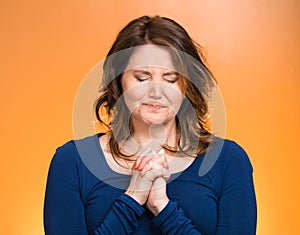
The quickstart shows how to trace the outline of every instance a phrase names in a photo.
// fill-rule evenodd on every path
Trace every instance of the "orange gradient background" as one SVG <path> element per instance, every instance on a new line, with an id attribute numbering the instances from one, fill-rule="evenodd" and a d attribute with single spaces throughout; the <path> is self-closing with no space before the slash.
<path id="1" fill-rule="evenodd" d="M 56 148 L 73 137 L 72 130 L 72 111 L 74 99 L 78 88 L 85 76 L 96 63 L 103 60 L 117 33 L 129 20 L 145 14 L 167 16 L 174 19 L 186 28 L 190 35 L 204 47 L 209 66 L 216 76 L 226 106 L 227 116 L 227 138 L 236 140 L 248 152 L 254 168 L 254 175 L 258 205 L 258 235 L 286 234 L 291 235 L 300 234 L 299 219 L 299 197 L 300 161 L 299 157 L 300 77 L 299 57 L 300 53 L 300 1 L 294 0 L 230 0 L 153 0 L 102 1 L 98 0 L 62 0 L 42 1 L 38 0 L 16 1 L 2 0 L 0 4 L 0 34 L 1 145 L 0 183 L 1 187 L 0 202 L 0 234 L 17 235 L 21 234 L 36 235 L 43 234 L 43 223 L 42 219 L 44 192 L 49 163 Z"/>

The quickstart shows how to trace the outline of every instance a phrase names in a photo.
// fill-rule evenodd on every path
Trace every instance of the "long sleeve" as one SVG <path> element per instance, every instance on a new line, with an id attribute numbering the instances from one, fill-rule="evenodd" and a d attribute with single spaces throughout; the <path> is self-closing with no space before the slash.
<path id="1" fill-rule="evenodd" d="M 225 155 L 228 156 L 222 163 L 223 172 L 222 181 L 222 190 L 219 201 L 219 208 L 218 223 L 216 235 L 256 235 L 256 223 L 257 215 L 256 200 L 252 175 L 253 169 L 251 164 L 247 155 L 241 147 L 232 141 L 231 144 L 226 150 Z"/>
<path id="2" fill-rule="evenodd" d="M 79 159 L 75 157 L 77 153 L 73 145 L 69 145 L 59 148 L 52 159 L 48 175 L 48 176 L 44 207 L 44 226 L 46 235 L 89 235 L 85 215 L 85 205 L 82 199 L 82 185 L 80 173 L 82 170 L 82 166 Z M 131 234 L 136 228 L 138 219 L 143 215 L 144 208 L 138 204 L 135 200 L 125 194 L 121 194 L 113 203 L 111 208 L 102 221 L 99 221 L 99 225 L 92 234 L 100 235 L 107 234 L 120 235 Z M 99 214 L 105 212 L 99 211 Z M 102 202 L 105 203 L 105 198 Z"/>
<path id="3" fill-rule="evenodd" d="M 47 184 L 44 205 L 44 227 L 46 235 L 67 235 L 71 234 L 86 235 L 88 234 L 85 220 L 84 206 L 81 200 L 80 193 L 80 187 L 78 175 L 78 168 L 72 152 L 65 148 L 58 148 L 51 162 L 48 174 Z"/>
<path id="4" fill-rule="evenodd" d="M 104 220 L 100 225 L 95 231 L 95 235 L 107 235 L 105 234 L 114 235 L 125 235 L 133 233 L 138 224 L 138 220 L 142 215 L 145 209 L 139 205 L 136 201 L 126 194 L 122 194 L 114 203 L 112 208 L 107 215 Z"/>
<path id="5" fill-rule="evenodd" d="M 153 220 L 154 225 L 158 228 L 159 228 L 162 233 L 162 234 L 169 235 L 201 235 L 201 233 L 195 228 L 191 222 L 185 215 L 183 211 L 179 208 L 175 202 L 170 201 L 167 205 Z"/>

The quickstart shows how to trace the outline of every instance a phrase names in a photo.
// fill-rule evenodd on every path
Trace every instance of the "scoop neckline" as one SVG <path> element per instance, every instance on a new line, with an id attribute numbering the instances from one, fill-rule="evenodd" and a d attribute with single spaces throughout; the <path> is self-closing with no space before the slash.
<path id="1" fill-rule="evenodd" d="M 107 161 L 105 156 L 101 145 L 100 142 L 99 138 L 104 135 L 106 134 L 104 133 L 98 133 L 93 136 L 96 138 L 97 145 L 96 143 L 97 149 L 98 151 L 101 156 L 101 157 L 104 162 L 106 166 L 109 170 L 110 171 L 115 174 L 122 176 L 130 177 L 131 176 L 130 174 L 126 174 L 119 172 L 116 171 L 111 168 Z M 192 168 L 194 164 L 202 158 L 201 156 L 197 156 L 199 157 L 195 157 L 195 158 L 190 165 L 189 165 L 184 169 L 181 171 L 176 172 L 172 173 L 171 174 L 171 178 L 175 177 L 176 178 L 183 173 L 187 171 L 191 168 Z"/>

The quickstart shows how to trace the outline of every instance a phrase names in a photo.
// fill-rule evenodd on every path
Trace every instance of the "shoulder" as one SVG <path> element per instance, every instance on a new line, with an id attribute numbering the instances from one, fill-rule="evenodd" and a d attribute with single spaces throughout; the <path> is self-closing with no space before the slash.
<path id="1" fill-rule="evenodd" d="M 218 158 L 215 165 L 220 177 L 224 179 L 230 179 L 230 183 L 233 180 L 238 181 L 244 178 L 252 178 L 253 168 L 247 153 L 239 144 L 234 141 L 226 139 L 218 139 L 217 142 L 221 146 L 221 150 L 219 151 Z"/>
<path id="2" fill-rule="evenodd" d="M 211 147 L 209 151 L 203 156 L 203 160 L 199 171 L 199 175 L 202 176 L 209 172 L 215 171 L 219 172 L 222 171 L 226 171 L 242 169 L 246 169 L 252 172 L 252 166 L 248 156 L 244 149 L 238 144 L 231 140 L 219 138 L 215 138 L 213 142 L 211 143 Z"/>
<path id="3" fill-rule="evenodd" d="M 68 179 L 71 175 L 75 175 L 77 171 L 78 167 L 81 163 L 79 155 L 74 142 L 75 141 L 71 140 L 57 148 L 54 155 L 51 160 L 48 174 L 48 178 L 53 179 L 57 179 L 62 180 L 62 179 L 67 177 Z"/>
<path id="4" fill-rule="evenodd" d="M 73 165 L 83 164 L 82 163 L 82 154 L 83 154 L 88 151 L 92 151 L 92 148 L 96 149 L 96 143 L 97 135 L 93 135 L 95 136 L 90 136 L 82 139 L 76 140 L 71 140 L 65 143 L 57 148 L 53 157 L 51 161 L 51 166 L 55 166 L 66 167 L 67 164 L 68 168 L 69 168 Z"/>
<path id="5" fill-rule="evenodd" d="M 55 154 L 64 155 L 68 155 L 76 153 L 76 147 L 74 141 L 75 140 L 70 140 L 60 146 L 57 147 Z"/>
<path id="6" fill-rule="evenodd" d="M 239 167 L 247 168 L 252 171 L 252 165 L 248 156 L 248 155 L 244 149 L 239 144 L 234 141 L 226 139 L 225 138 L 222 150 L 220 155 L 222 163 L 226 166 Z"/>

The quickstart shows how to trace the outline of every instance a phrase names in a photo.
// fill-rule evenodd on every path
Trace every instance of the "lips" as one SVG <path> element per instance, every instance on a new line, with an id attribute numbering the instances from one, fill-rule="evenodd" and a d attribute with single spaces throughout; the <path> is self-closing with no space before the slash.
<path id="1" fill-rule="evenodd" d="M 157 110 L 167 107 L 165 105 L 157 103 L 144 103 L 141 105 L 143 105 L 152 110 Z"/>

